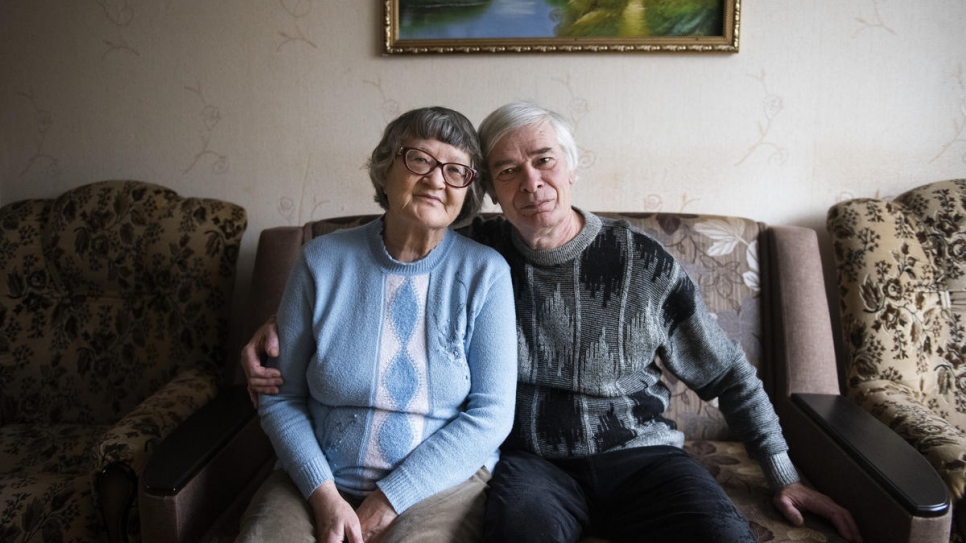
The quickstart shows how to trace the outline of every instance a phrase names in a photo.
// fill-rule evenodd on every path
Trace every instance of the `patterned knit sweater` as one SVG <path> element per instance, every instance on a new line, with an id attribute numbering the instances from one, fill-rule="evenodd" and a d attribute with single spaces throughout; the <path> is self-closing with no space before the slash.
<path id="1" fill-rule="evenodd" d="M 495 251 L 448 231 L 442 242 L 426 257 L 414 263 L 400 263 L 387 254 L 381 237 L 382 219 L 366 225 L 329 234 L 306 244 L 290 275 L 277 315 L 281 353 L 275 362 L 285 378 L 279 396 L 261 395 L 259 405 L 262 425 L 273 444 L 281 464 L 306 498 L 323 482 L 333 479 L 338 489 L 360 499 L 379 486 L 398 513 L 432 495 L 467 479 L 483 465 L 493 469 L 500 446 L 510 429 L 513 412 L 516 352 L 512 338 L 515 334 L 510 275 L 506 264 Z"/>
<path id="2" fill-rule="evenodd" d="M 798 481 L 776 415 L 753 366 L 748 361 L 739 345 L 727 338 L 704 305 L 696 286 L 673 256 L 654 239 L 623 221 L 603 219 L 579 210 L 585 218 L 585 226 L 575 239 L 554 250 L 532 250 L 505 219 L 477 220 L 464 232 L 496 249 L 508 260 L 513 278 L 517 318 L 519 363 L 515 423 L 506 446 L 523 449 L 548 458 L 581 457 L 618 449 L 654 445 L 682 446 L 684 438 L 673 422 L 663 417 L 671 398 L 654 358 L 658 354 L 668 370 L 707 401 L 716 397 L 732 432 L 744 442 L 751 457 L 759 461 L 773 489 Z"/>

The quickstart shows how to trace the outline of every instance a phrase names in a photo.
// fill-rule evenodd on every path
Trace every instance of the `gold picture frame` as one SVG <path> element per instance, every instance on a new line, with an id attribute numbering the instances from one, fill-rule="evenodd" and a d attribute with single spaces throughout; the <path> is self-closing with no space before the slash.
<path id="1" fill-rule="evenodd" d="M 508 0 L 385 0 L 385 53 L 391 54 L 512 53 L 645 52 L 706 52 L 735 53 L 739 52 L 740 0 L 540 0 L 526 3 L 538 13 L 513 13 Z"/>

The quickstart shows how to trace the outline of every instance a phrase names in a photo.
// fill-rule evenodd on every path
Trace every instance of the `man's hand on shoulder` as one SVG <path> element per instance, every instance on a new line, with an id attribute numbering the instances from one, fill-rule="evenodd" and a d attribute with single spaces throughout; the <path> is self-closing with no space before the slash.
<path id="1" fill-rule="evenodd" d="M 258 394 L 278 394 L 283 381 L 280 373 L 277 369 L 266 367 L 263 363 L 263 359 L 279 356 L 279 347 L 278 332 L 274 314 L 260 327 L 241 351 L 240 363 L 246 375 L 249 396 L 254 406 L 258 408 Z"/>

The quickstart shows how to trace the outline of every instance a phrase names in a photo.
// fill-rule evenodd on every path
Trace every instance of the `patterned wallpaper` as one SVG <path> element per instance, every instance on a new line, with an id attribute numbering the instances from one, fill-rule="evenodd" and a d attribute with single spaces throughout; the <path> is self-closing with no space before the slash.
<path id="1" fill-rule="evenodd" d="M 743 1 L 740 54 L 382 55 L 382 0 L 206 0 L 4 0 L 0 6 L 0 204 L 30 197 L 50 197 L 76 185 L 107 178 L 136 178 L 164 184 L 186 194 L 226 198 L 247 207 L 250 219 L 241 266 L 250 266 L 258 230 L 339 214 L 377 211 L 363 166 L 386 121 L 413 107 L 440 104 L 461 110 L 477 123 L 493 108 L 513 99 L 533 99 L 571 118 L 580 148 L 580 171 L 574 201 L 588 209 L 684 211 L 742 215 L 770 222 L 823 228 L 825 211 L 835 202 L 850 197 L 895 195 L 920 183 L 966 175 L 966 2 L 959 0 Z M 541 0 L 516 0 L 515 10 Z"/>

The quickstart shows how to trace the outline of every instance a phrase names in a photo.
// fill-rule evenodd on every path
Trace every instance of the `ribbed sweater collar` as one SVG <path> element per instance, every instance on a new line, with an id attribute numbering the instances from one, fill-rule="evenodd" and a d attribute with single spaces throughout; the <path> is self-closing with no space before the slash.
<path id="1" fill-rule="evenodd" d="M 555 266 L 574 260 L 591 244 L 598 234 L 602 224 L 600 218 L 593 214 L 574 207 L 573 209 L 582 215 L 585 223 L 578 235 L 565 244 L 557 248 L 542 250 L 530 248 L 520 235 L 516 228 L 511 228 L 512 234 L 512 241 L 515 248 L 528 262 L 538 266 Z"/>
<path id="2" fill-rule="evenodd" d="M 442 260 L 449 251 L 455 241 L 455 233 L 447 228 L 443 239 L 427 256 L 417 261 L 408 263 L 400 262 L 391 257 L 386 249 L 382 235 L 384 224 L 383 218 L 379 218 L 364 226 L 371 255 L 376 263 L 390 273 L 402 275 L 420 275 L 431 272 Z"/>

